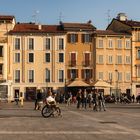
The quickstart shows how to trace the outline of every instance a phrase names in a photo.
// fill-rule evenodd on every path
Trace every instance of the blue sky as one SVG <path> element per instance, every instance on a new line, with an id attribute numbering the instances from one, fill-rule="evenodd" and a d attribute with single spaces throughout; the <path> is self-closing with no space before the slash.
<path id="1" fill-rule="evenodd" d="M 89 21 L 87 20 L 91 20 L 94 26 L 98 29 L 106 29 L 108 22 L 108 15 L 107 17 L 108 10 L 110 10 L 109 14 L 111 19 L 117 16 L 118 13 L 122 12 L 126 13 L 129 19 L 138 20 L 140 21 L 140 10 L 139 6 L 140 4 L 140 0 L 0 0 L 0 15 L 6 15 L 6 14 L 10 15 L 14 15 L 16 18 L 17 22 L 27 22 L 34 21 L 33 15 L 37 14 L 36 15 L 36 17 L 37 21 L 43 24 L 58 24 L 59 22 L 60 12 L 61 14 L 61 20 L 64 22 L 81 22 L 83 23 Z"/>

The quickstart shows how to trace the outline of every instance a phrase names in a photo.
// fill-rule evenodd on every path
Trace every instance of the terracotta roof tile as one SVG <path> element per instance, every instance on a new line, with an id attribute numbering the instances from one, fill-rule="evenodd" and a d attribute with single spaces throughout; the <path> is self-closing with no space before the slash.
<path id="1" fill-rule="evenodd" d="M 121 22 L 129 26 L 134 27 L 140 27 L 140 22 L 139 21 L 135 21 L 131 20 L 122 21 L 118 20 Z"/>
<path id="2" fill-rule="evenodd" d="M 121 32 L 123 33 L 119 32 L 115 32 L 111 30 L 97 30 L 93 32 L 95 33 L 93 34 L 102 35 L 130 35 L 132 34 Z"/>
<path id="3" fill-rule="evenodd" d="M 0 20 L 13 20 L 15 17 L 11 15 L 0 15 Z"/>
<path id="4" fill-rule="evenodd" d="M 87 23 L 62 23 L 61 25 L 63 26 L 64 30 L 81 30 L 79 29 L 84 30 L 94 30 L 97 28 L 92 25 L 93 24 Z"/>
<path id="5" fill-rule="evenodd" d="M 60 26 L 58 25 L 41 25 L 41 30 L 40 28 L 39 30 L 39 27 L 40 25 L 36 25 L 35 23 L 17 23 L 14 28 L 14 29 L 9 32 L 12 33 L 61 33 L 65 31 L 61 30 L 60 31 Z"/>

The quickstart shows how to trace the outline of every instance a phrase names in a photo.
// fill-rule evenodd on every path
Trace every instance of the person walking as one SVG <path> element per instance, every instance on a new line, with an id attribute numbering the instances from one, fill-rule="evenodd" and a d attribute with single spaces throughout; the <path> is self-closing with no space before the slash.
<path id="1" fill-rule="evenodd" d="M 92 91 L 88 94 L 88 98 L 89 108 L 91 108 L 92 100 L 93 91 Z"/>
<path id="2" fill-rule="evenodd" d="M 100 92 L 98 97 L 99 105 L 99 111 L 101 111 L 103 109 L 105 112 L 106 110 L 104 97 L 102 92 Z"/>
<path id="3" fill-rule="evenodd" d="M 98 111 L 98 92 L 96 90 L 94 93 L 93 91 L 92 97 L 93 107 L 93 111 Z"/>
<path id="4" fill-rule="evenodd" d="M 87 99 L 88 95 L 86 89 L 84 89 L 84 92 L 82 94 L 82 108 L 85 108 L 86 110 L 87 104 Z"/>
<path id="5" fill-rule="evenodd" d="M 80 88 L 76 96 L 77 102 L 77 109 L 79 109 L 81 104 L 82 94 L 82 90 Z"/>
<path id="6" fill-rule="evenodd" d="M 19 99 L 19 93 L 17 91 L 15 94 L 15 99 L 16 105 L 18 105 Z"/>

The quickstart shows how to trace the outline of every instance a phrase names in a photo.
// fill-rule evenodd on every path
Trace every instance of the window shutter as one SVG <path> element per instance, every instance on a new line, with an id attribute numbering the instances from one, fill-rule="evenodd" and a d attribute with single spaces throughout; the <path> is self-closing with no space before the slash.
<path id="1" fill-rule="evenodd" d="M 81 70 L 81 76 L 83 80 L 84 78 L 84 69 Z"/>
<path id="2" fill-rule="evenodd" d="M 78 69 L 76 69 L 76 78 L 78 78 Z"/>
<path id="3" fill-rule="evenodd" d="M 68 69 L 67 72 L 67 78 L 70 79 L 71 79 L 70 69 Z"/>
<path id="4" fill-rule="evenodd" d="M 75 34 L 76 40 L 77 43 L 78 41 L 78 34 Z"/>
<path id="5" fill-rule="evenodd" d="M 67 34 L 67 40 L 69 44 L 71 41 L 70 36 L 71 38 L 71 34 Z"/>
<path id="6" fill-rule="evenodd" d="M 84 43 L 85 42 L 84 37 L 84 33 L 83 35 L 82 33 L 81 38 L 82 43 Z"/>

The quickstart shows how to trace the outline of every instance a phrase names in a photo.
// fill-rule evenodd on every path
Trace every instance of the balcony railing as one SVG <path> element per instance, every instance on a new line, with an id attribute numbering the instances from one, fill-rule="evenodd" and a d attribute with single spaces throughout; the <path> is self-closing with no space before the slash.
<path id="1" fill-rule="evenodd" d="M 91 65 L 91 61 L 83 61 L 82 64 L 84 67 L 89 67 Z"/>
<path id="2" fill-rule="evenodd" d="M 73 61 L 69 61 L 69 66 L 74 67 L 76 66 L 76 60 L 71 60 Z"/>

